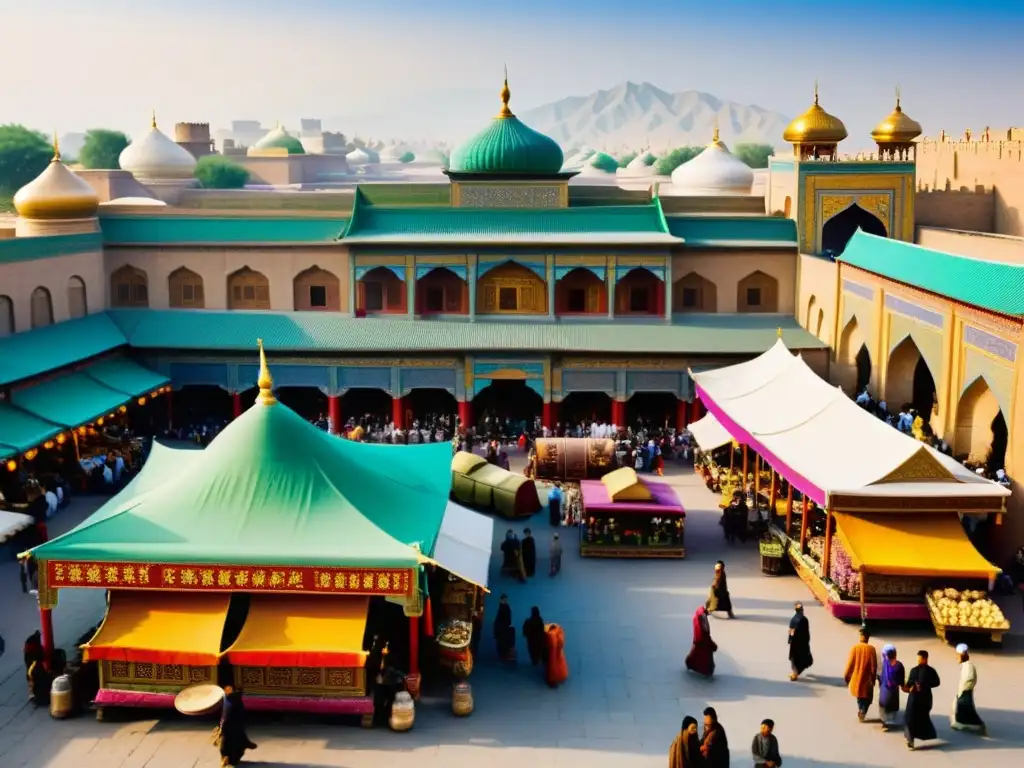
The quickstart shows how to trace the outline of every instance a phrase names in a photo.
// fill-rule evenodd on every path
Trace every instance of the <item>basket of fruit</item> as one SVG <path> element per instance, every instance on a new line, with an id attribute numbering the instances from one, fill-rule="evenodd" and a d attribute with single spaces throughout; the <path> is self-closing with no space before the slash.
<path id="1" fill-rule="evenodd" d="M 982 633 L 989 634 L 993 642 L 1000 643 L 1004 633 L 1010 629 L 1010 625 L 999 607 L 982 590 L 959 590 L 952 588 L 930 590 L 926 595 L 926 600 L 930 614 L 938 636 L 945 641 L 947 632 L 962 633 Z"/>
<path id="2" fill-rule="evenodd" d="M 438 645 L 445 649 L 460 650 L 469 647 L 472 635 L 472 625 L 468 622 L 456 619 L 452 619 L 442 623 L 438 626 L 436 635 Z"/>
<path id="3" fill-rule="evenodd" d="M 759 541 L 759 550 L 761 558 L 761 568 L 763 573 L 767 575 L 781 575 L 785 555 L 785 551 L 781 541 L 772 536 L 767 536 Z"/>

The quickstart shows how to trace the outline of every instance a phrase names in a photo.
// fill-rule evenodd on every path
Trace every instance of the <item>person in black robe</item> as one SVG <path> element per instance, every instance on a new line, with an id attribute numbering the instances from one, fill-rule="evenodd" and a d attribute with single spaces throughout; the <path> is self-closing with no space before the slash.
<path id="1" fill-rule="evenodd" d="M 703 765 L 707 768 L 729 768 L 730 760 L 728 741 L 725 729 L 718 720 L 717 713 L 713 707 L 709 707 L 704 710 L 704 728 L 701 739 L 700 752 L 704 760 Z"/>
<path id="2" fill-rule="evenodd" d="M 915 749 L 915 740 L 931 740 L 937 738 L 937 733 L 930 716 L 933 704 L 932 690 L 940 686 L 940 679 L 936 671 L 928 664 L 928 652 L 921 649 L 918 653 L 918 664 L 910 672 L 903 690 L 908 696 L 905 709 L 905 736 L 908 749 Z"/>
<path id="3" fill-rule="evenodd" d="M 517 543 L 515 539 L 513 530 L 509 529 L 506 534 L 505 539 L 502 543 L 500 548 L 503 556 L 501 571 L 502 575 L 518 574 Z"/>
<path id="4" fill-rule="evenodd" d="M 524 569 L 526 578 L 535 576 L 537 554 L 536 551 L 536 542 L 530 529 L 526 528 L 524 531 L 524 536 L 521 542 L 521 551 Z"/>
<path id="5" fill-rule="evenodd" d="M 502 593 L 493 625 L 493 630 L 499 656 L 503 661 L 514 657 L 515 647 L 515 633 L 512 621 L 512 614 L 507 595 Z"/>
<path id="6" fill-rule="evenodd" d="M 523 623 L 522 634 L 526 643 L 532 665 L 537 666 L 545 659 L 546 651 L 546 640 L 545 625 L 538 607 L 534 606 L 531 610 L 531 616 Z"/>
<path id="7" fill-rule="evenodd" d="M 225 689 L 225 697 L 220 722 L 219 750 L 221 755 L 221 767 L 238 766 L 247 750 L 255 749 L 257 745 L 249 740 L 245 728 L 246 724 L 245 709 L 241 690 L 237 690 L 228 685 Z"/>
<path id="8" fill-rule="evenodd" d="M 810 639 L 809 622 L 804 613 L 802 603 L 796 603 L 794 607 L 794 615 L 791 619 L 789 626 L 789 658 L 792 670 L 789 680 L 796 681 L 801 673 L 814 664 L 810 646 Z"/>
<path id="9" fill-rule="evenodd" d="M 710 615 L 718 611 L 726 612 L 730 619 L 734 617 L 730 594 L 728 588 L 724 561 L 717 561 L 715 567 L 715 573 L 711 587 L 709 591 L 709 596 L 705 606 Z"/>

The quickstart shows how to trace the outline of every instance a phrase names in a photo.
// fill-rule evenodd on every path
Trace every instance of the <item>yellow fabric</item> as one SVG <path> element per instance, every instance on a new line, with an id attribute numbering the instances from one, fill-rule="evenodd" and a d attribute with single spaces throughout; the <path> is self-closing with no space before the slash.
<path id="1" fill-rule="evenodd" d="M 866 572 L 893 575 L 930 576 L 947 576 L 967 578 L 989 578 L 1001 571 L 980 555 L 968 539 L 955 512 L 926 514 L 906 513 L 890 513 L 870 515 L 856 515 L 834 512 L 838 534 L 854 568 Z"/>
<path id="2" fill-rule="evenodd" d="M 85 659 L 89 660 L 91 651 L 94 656 L 110 657 L 110 653 L 100 649 L 119 649 L 153 653 L 155 662 L 157 655 L 174 654 L 191 657 L 190 663 L 216 664 L 219 660 L 222 635 L 230 597 L 225 594 L 191 594 L 172 592 L 138 592 L 110 590 L 107 612 L 102 624 L 92 639 L 85 645 Z"/>
<path id="3" fill-rule="evenodd" d="M 651 491 L 641 483 L 634 469 L 627 467 L 623 467 L 603 476 L 601 482 L 605 485 L 611 501 L 652 501 Z"/>
<path id="4" fill-rule="evenodd" d="M 464 474 L 470 474 L 486 463 L 486 459 L 476 454 L 459 450 L 454 456 L 452 460 L 452 471 Z"/>
<path id="5" fill-rule="evenodd" d="M 230 662 L 235 652 L 301 653 L 318 654 L 349 654 L 360 657 L 363 664 L 367 654 L 362 650 L 370 598 L 357 596 L 253 595 L 243 629 L 234 643 L 225 653 Z"/>

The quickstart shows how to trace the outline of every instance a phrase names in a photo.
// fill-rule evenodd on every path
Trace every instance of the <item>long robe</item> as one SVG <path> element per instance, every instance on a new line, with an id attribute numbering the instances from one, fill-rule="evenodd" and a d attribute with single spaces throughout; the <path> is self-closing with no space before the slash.
<path id="1" fill-rule="evenodd" d="M 512 623 L 512 616 L 511 607 L 507 603 L 499 604 L 493 625 L 493 630 L 499 656 L 503 659 L 507 658 L 514 652 L 515 642 L 515 632 Z"/>
<path id="2" fill-rule="evenodd" d="M 887 726 L 895 724 L 900 708 L 900 691 L 906 680 L 906 673 L 903 663 L 898 661 L 891 662 L 885 657 L 881 663 L 881 672 L 879 678 L 879 710 L 882 723 Z"/>
<path id="3" fill-rule="evenodd" d="M 698 609 L 692 620 L 693 632 L 693 641 L 691 649 L 685 660 L 687 668 L 706 677 L 712 677 L 715 668 L 714 654 L 717 650 L 717 646 L 712 639 L 707 614 L 703 609 Z"/>
<path id="4" fill-rule="evenodd" d="M 227 759 L 228 765 L 237 765 L 242 759 L 247 749 L 251 749 L 256 746 L 249 740 L 245 730 L 245 707 L 240 692 L 233 692 L 225 698 L 220 723 L 220 739 L 219 748 L 221 756 Z"/>
<path id="5" fill-rule="evenodd" d="M 706 604 L 707 612 L 712 613 L 718 611 L 730 613 L 733 611 L 730 595 L 727 584 L 727 577 L 724 569 L 716 571 L 711 587 L 709 591 L 709 596 Z"/>
<path id="6" fill-rule="evenodd" d="M 526 576 L 531 577 L 535 575 L 537 554 L 536 553 L 536 540 L 530 535 L 523 537 L 521 544 L 521 552 Z"/>
<path id="7" fill-rule="evenodd" d="M 535 616 L 531 615 L 524 623 L 522 629 L 522 634 L 527 646 L 531 662 L 535 666 L 544 661 L 547 645 L 544 621 L 539 614 Z"/>
<path id="8" fill-rule="evenodd" d="M 927 664 L 919 664 L 911 670 L 907 679 L 907 686 L 910 690 L 905 707 L 905 735 L 908 741 L 917 740 L 929 740 L 937 738 L 937 733 L 930 717 L 933 704 L 932 689 L 939 687 L 941 681 L 936 671 Z"/>
<path id="9" fill-rule="evenodd" d="M 670 747 L 669 752 L 669 768 L 700 768 L 704 762 L 700 752 L 700 740 L 697 734 L 680 731 Z"/>
<path id="10" fill-rule="evenodd" d="M 974 701 L 974 692 L 977 682 L 977 672 L 974 664 L 969 659 L 961 662 L 961 672 L 951 720 L 951 727 L 956 730 L 975 732 L 984 734 L 986 730 L 984 723 L 978 714 Z"/>
<path id="11" fill-rule="evenodd" d="M 554 688 L 567 680 L 569 672 L 566 658 L 564 652 L 564 632 L 558 624 L 548 624 L 545 631 L 547 646 L 547 653 L 546 680 L 549 686 Z"/>
<path id="12" fill-rule="evenodd" d="M 773 762 L 775 766 L 782 766 L 782 760 L 777 739 L 771 732 L 767 737 L 758 732 L 753 738 L 751 748 L 752 756 L 755 768 L 763 768 L 768 761 Z"/>
<path id="13" fill-rule="evenodd" d="M 724 728 L 721 724 L 716 722 L 710 729 L 705 728 L 702 738 L 701 750 L 704 760 L 704 765 L 708 768 L 729 768 L 730 756 L 727 736 Z"/>
<path id="14" fill-rule="evenodd" d="M 813 665 L 813 657 L 811 652 L 809 622 L 802 612 L 797 612 L 790 621 L 789 652 L 789 658 L 793 672 L 798 675 Z"/>
<path id="15" fill-rule="evenodd" d="M 850 694 L 859 700 L 871 699 L 878 674 L 878 656 L 877 651 L 873 645 L 863 642 L 859 642 L 850 651 L 844 675 Z"/>

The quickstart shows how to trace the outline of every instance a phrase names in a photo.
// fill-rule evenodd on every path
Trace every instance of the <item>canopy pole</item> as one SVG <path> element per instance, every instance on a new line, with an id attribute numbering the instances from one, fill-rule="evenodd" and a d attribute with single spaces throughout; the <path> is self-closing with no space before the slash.
<path id="1" fill-rule="evenodd" d="M 742 486 L 743 491 L 745 497 L 748 491 L 748 471 L 749 467 L 748 460 L 748 448 L 746 444 L 744 444 L 742 450 Z"/>
<path id="2" fill-rule="evenodd" d="M 826 508 L 825 513 L 826 517 L 825 526 L 825 537 L 823 554 L 822 559 L 822 579 L 829 579 L 832 542 L 832 513 L 830 508 Z"/>
<path id="3" fill-rule="evenodd" d="M 801 554 L 805 553 L 807 544 L 809 515 L 809 498 L 804 493 L 802 504 L 802 513 L 800 537 L 800 550 Z"/>
<path id="4" fill-rule="evenodd" d="M 411 616 L 409 619 L 409 628 L 410 632 L 409 641 L 409 672 L 406 678 L 406 683 L 407 689 L 411 696 L 415 699 L 419 697 L 421 678 L 419 670 L 419 616 Z"/>
<path id="5" fill-rule="evenodd" d="M 793 487 L 791 482 L 788 487 L 786 506 L 785 533 L 787 537 L 791 536 L 793 508 Z"/>
<path id="6" fill-rule="evenodd" d="M 47 671 L 51 671 L 51 666 L 54 656 L 54 635 L 52 615 L 52 608 L 40 606 L 40 636 L 43 655 L 43 666 Z"/>
<path id="7" fill-rule="evenodd" d="M 866 582 L 865 575 L 863 568 L 859 571 L 859 580 L 860 602 L 862 624 L 867 620 L 865 580 Z"/>
<path id="8" fill-rule="evenodd" d="M 735 457 L 736 447 L 735 443 L 730 443 L 730 459 L 729 470 L 730 476 L 734 473 L 735 467 Z"/>
<path id="9" fill-rule="evenodd" d="M 760 485 L 760 478 L 762 465 L 762 461 L 759 454 L 755 453 L 754 470 L 755 468 L 754 490 L 754 506 L 756 510 L 759 503 Z"/>
<path id="10" fill-rule="evenodd" d="M 778 490 L 777 474 L 772 466 L 771 471 L 771 481 L 769 499 L 769 504 L 768 521 L 771 522 L 776 514 L 776 505 Z"/>
<path id="11" fill-rule="evenodd" d="M 243 411 L 240 394 L 239 392 L 232 392 L 232 418 L 236 419 L 241 416 Z"/>

